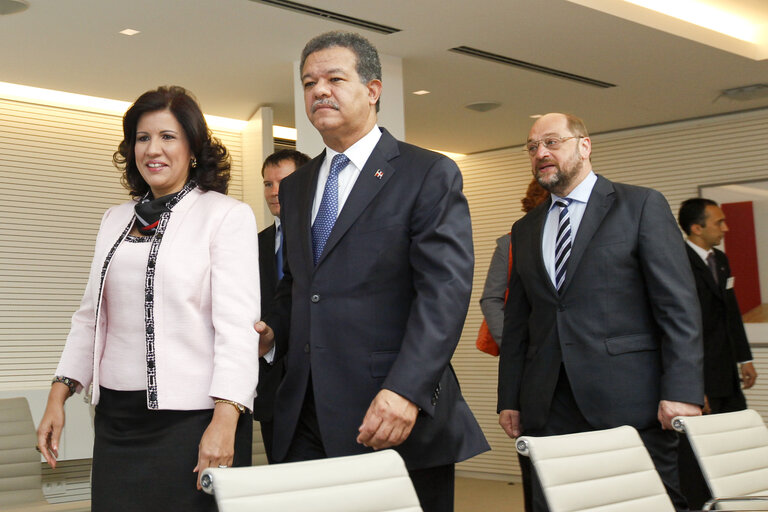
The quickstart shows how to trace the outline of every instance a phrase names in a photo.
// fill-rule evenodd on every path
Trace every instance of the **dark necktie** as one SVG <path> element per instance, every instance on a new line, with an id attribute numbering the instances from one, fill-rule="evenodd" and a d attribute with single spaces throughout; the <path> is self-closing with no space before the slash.
<path id="1" fill-rule="evenodd" d="M 715 257 L 714 252 L 710 252 L 707 256 L 707 263 L 712 274 L 714 280 L 716 284 L 719 284 L 719 281 L 716 260 L 715 262 Z"/>
<path id="2" fill-rule="evenodd" d="M 277 225 L 277 233 L 279 237 L 280 242 L 275 255 L 276 261 L 276 271 L 278 282 L 283 276 L 283 243 L 284 237 L 281 231 L 281 225 Z"/>
<path id="3" fill-rule="evenodd" d="M 319 260 L 331 231 L 335 223 L 338 213 L 338 173 L 345 168 L 349 162 L 349 158 L 341 152 L 333 157 L 328 178 L 326 182 L 320 205 L 314 222 L 312 226 L 313 258 L 315 266 Z"/>
<path id="4" fill-rule="evenodd" d="M 565 280 L 567 265 L 572 245 L 570 217 L 568 209 L 571 199 L 564 198 L 556 201 L 555 205 L 561 208 L 559 215 L 559 219 L 555 250 L 555 285 L 558 292 Z"/>

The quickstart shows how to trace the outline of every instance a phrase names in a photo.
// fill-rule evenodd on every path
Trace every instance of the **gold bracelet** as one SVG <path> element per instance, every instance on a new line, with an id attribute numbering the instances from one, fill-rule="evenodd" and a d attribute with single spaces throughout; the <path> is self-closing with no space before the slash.
<path id="1" fill-rule="evenodd" d="M 246 408 L 242 405 L 234 401 L 225 399 L 215 399 L 214 402 L 217 403 L 222 403 L 229 404 L 236 408 L 239 414 L 242 414 L 246 412 Z"/>

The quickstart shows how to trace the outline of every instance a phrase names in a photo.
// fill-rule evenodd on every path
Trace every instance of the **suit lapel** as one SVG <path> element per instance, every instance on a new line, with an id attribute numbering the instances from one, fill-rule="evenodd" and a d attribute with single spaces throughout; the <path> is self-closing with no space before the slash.
<path id="1" fill-rule="evenodd" d="M 315 192 L 317 185 L 320 168 L 325 158 L 325 149 L 324 151 L 309 164 L 309 171 L 303 175 L 304 182 L 299 185 L 298 190 L 299 199 L 298 204 L 301 209 L 298 217 L 299 221 L 299 229 L 301 244 L 300 248 L 302 261 L 306 262 L 306 270 L 309 275 L 314 271 L 311 226 L 312 219 L 311 218 Z"/>
<path id="2" fill-rule="evenodd" d="M 538 234 L 533 241 L 537 252 L 537 265 L 539 274 L 543 277 L 542 282 L 546 282 L 551 293 L 557 296 L 557 291 L 546 269 L 542 250 L 543 242 L 544 229 L 551 206 L 551 199 L 548 199 L 528 214 L 532 216 L 531 220 L 532 224 L 536 229 L 535 233 Z"/>
<path id="3" fill-rule="evenodd" d="M 600 175 L 593 188 L 575 238 L 567 266 L 565 281 L 562 286 L 561 294 L 565 293 L 577 270 L 586 249 L 614 202 L 614 190 L 612 184 Z"/>
<path id="4" fill-rule="evenodd" d="M 386 130 L 382 129 L 382 136 L 368 159 L 352 189 L 332 229 L 321 256 L 318 262 L 318 267 L 339 242 L 344 235 L 357 220 L 364 210 L 383 188 L 396 172 L 395 168 L 390 165 L 389 161 L 399 155 L 396 141 Z"/>
<path id="5" fill-rule="evenodd" d="M 686 248 L 690 262 L 691 262 L 693 272 L 696 274 L 698 279 L 702 280 L 714 295 L 718 297 L 722 297 L 722 293 L 717 283 L 716 283 L 709 267 L 693 249 L 686 243 Z"/>

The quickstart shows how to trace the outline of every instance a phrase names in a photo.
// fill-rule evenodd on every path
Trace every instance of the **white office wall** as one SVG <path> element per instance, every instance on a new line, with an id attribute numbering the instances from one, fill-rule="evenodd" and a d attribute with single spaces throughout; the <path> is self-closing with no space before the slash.
<path id="1" fill-rule="evenodd" d="M 686 198 L 698 196 L 698 185 L 768 178 L 768 109 L 751 112 L 593 136 L 593 167 L 610 180 L 655 188 L 665 195 L 676 217 L 680 203 Z M 463 174 L 472 217 L 476 260 L 472 301 L 462 337 L 453 362 L 467 400 L 481 424 L 492 447 L 492 451 L 460 464 L 459 471 L 493 476 L 519 475 L 513 443 L 498 426 L 496 410 L 497 371 L 498 359 L 479 352 L 473 345 L 482 319 L 479 302 L 496 238 L 509 231 L 513 222 L 522 216 L 520 201 L 532 176 L 527 156 L 517 147 L 467 156 L 458 161 Z M 750 405 L 759 409 L 768 422 L 768 378 L 762 378 L 747 395 Z M 750 337 L 752 343 L 762 342 L 762 346 L 754 349 L 758 374 L 768 375 L 768 337 L 755 334 Z"/>

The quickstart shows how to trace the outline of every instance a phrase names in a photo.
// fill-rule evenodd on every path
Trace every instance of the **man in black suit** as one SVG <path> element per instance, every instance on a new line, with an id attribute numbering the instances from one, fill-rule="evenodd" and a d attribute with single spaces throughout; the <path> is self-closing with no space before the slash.
<path id="1" fill-rule="evenodd" d="M 283 239 L 280 221 L 280 205 L 278 197 L 280 183 L 284 178 L 309 161 L 309 156 L 296 150 L 282 149 L 265 158 L 261 172 L 263 178 L 265 199 L 269 209 L 274 218 L 274 223 L 258 233 L 261 300 L 262 318 L 270 314 L 272 301 L 278 282 L 283 276 L 281 243 Z M 272 440 L 274 395 L 282 375 L 282 359 L 274 360 L 271 365 L 264 358 L 270 347 L 264 347 L 260 352 L 259 380 L 253 410 L 253 417 L 260 422 L 262 436 L 268 460 L 272 464 L 271 448 Z"/>
<path id="2" fill-rule="evenodd" d="M 725 253 L 715 248 L 720 243 L 728 229 L 724 213 L 715 201 L 701 198 L 691 198 L 682 203 L 678 217 L 680 225 L 687 235 L 687 253 L 696 283 L 703 324 L 704 362 L 704 377 L 707 406 L 705 412 L 717 413 L 738 411 L 746 409 L 746 401 L 741 388 L 748 389 L 754 385 L 757 375 L 753 364 L 751 351 L 734 291 L 734 279 L 731 275 L 728 259 Z"/>
<path id="3" fill-rule="evenodd" d="M 300 64 L 307 116 L 321 134 L 326 147 L 319 156 L 284 180 L 280 190 L 281 216 L 286 232 L 286 270 L 276 296 L 275 312 L 266 319 L 276 336 L 278 353 L 286 344 L 285 375 L 275 397 L 273 457 L 282 462 L 357 454 L 392 447 L 404 458 L 424 511 L 453 511 L 454 463 L 490 449 L 462 394 L 450 362 L 461 333 L 469 303 L 473 273 L 472 233 L 467 202 L 462 192 L 462 177 L 455 163 L 444 156 L 398 141 L 377 125 L 377 106 L 382 89 L 381 67 L 376 49 L 365 38 L 353 33 L 330 32 L 313 38 L 304 48 Z M 259 324 L 266 340 L 272 337 L 271 329 Z"/>
<path id="4" fill-rule="evenodd" d="M 701 312 L 704 356 L 705 413 L 723 413 L 746 409 L 746 400 L 742 391 L 753 386 L 757 376 L 752 360 L 752 355 L 734 291 L 734 279 L 731 274 L 727 255 L 714 247 L 720 244 L 728 229 L 724 213 L 715 201 L 702 198 L 693 198 L 682 202 L 677 220 L 687 236 L 687 254 L 695 278 Z M 681 439 L 680 458 L 682 487 L 691 507 L 700 508 L 711 496 L 686 439 Z"/>
<path id="5" fill-rule="evenodd" d="M 553 196 L 513 225 L 511 236 L 513 258 L 500 355 L 498 411 L 500 424 L 511 438 L 521 435 L 555 435 L 630 425 L 637 428 L 676 506 L 685 509 L 685 501 L 679 491 L 675 433 L 669 429 L 675 415 L 699 415 L 703 397 L 700 315 L 696 302 L 695 287 L 681 237 L 665 198 L 654 190 L 612 182 L 594 173 L 591 166 L 591 141 L 583 122 L 572 115 L 548 114 L 535 121 L 526 144 L 535 179 Z M 533 486 L 534 510 L 548 510 L 537 480 Z"/>

